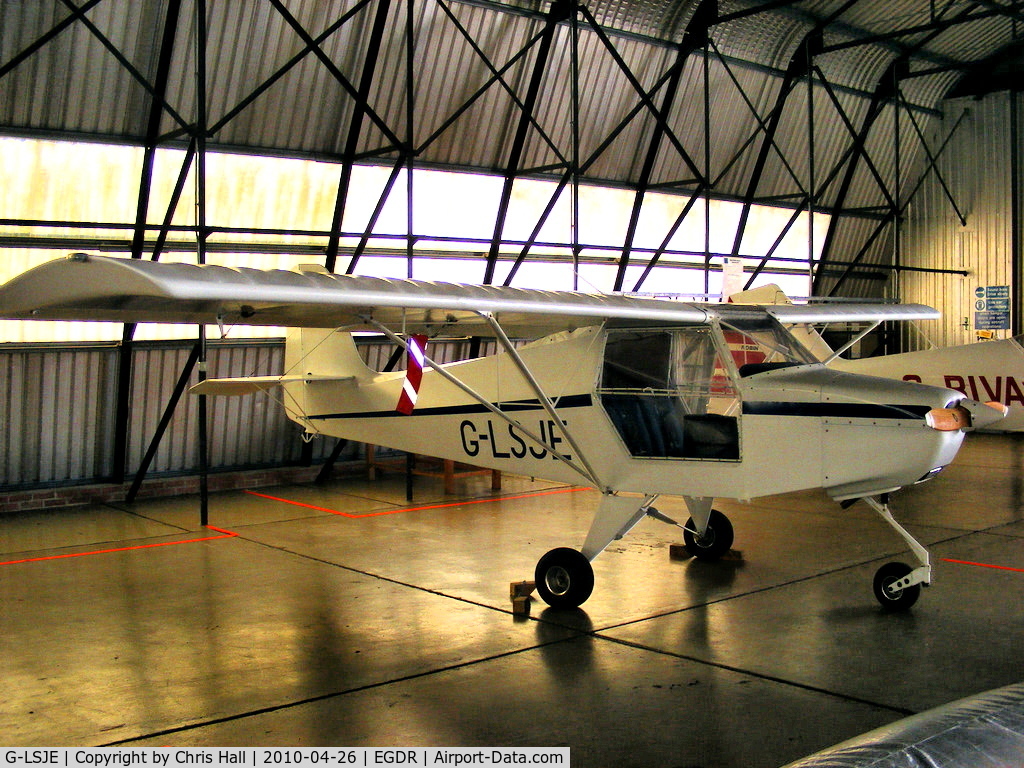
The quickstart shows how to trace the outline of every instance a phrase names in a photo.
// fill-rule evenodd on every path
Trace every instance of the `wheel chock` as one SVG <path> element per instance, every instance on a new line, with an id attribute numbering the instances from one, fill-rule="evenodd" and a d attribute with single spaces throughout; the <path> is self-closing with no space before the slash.
<path id="1" fill-rule="evenodd" d="M 530 612 L 531 595 L 536 588 L 536 583 L 533 581 L 510 582 L 510 598 L 513 608 L 513 615 L 520 616 L 528 616 Z"/>
<path id="2" fill-rule="evenodd" d="M 686 548 L 684 544 L 670 544 L 669 553 L 670 560 L 679 561 L 692 559 L 692 555 Z"/>
<path id="3" fill-rule="evenodd" d="M 521 581 L 519 582 L 512 582 L 510 585 L 510 599 L 514 599 L 518 597 L 530 597 L 533 592 L 536 588 L 536 583 L 533 581 Z"/>
<path id="4" fill-rule="evenodd" d="M 530 616 L 530 598 L 526 596 L 521 597 L 517 597 L 512 600 L 512 612 L 514 616 Z"/>

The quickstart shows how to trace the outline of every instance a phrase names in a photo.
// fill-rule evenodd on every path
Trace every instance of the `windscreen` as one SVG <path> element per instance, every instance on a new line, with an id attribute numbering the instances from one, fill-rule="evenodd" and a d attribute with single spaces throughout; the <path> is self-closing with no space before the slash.
<path id="1" fill-rule="evenodd" d="M 734 362 L 741 376 L 757 371 L 759 366 L 773 366 L 789 364 L 804 364 L 816 362 L 815 358 L 793 335 L 774 319 L 769 317 L 748 320 L 732 320 L 722 323 L 722 330 Z"/>

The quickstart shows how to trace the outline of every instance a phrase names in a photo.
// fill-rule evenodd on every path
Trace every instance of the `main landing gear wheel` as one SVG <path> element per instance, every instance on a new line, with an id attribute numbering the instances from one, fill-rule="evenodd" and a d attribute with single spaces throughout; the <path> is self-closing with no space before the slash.
<path id="1" fill-rule="evenodd" d="M 592 593 L 594 582 L 594 572 L 588 559 L 577 550 L 569 548 L 557 548 L 545 554 L 537 564 L 535 572 L 535 581 L 538 593 L 547 604 L 555 608 L 576 608 L 586 601 Z"/>
<path id="2" fill-rule="evenodd" d="M 696 526 L 692 517 L 687 522 L 684 529 L 684 544 L 687 551 L 691 556 L 699 560 L 708 561 L 718 560 L 730 550 L 734 540 L 734 532 L 730 521 L 725 515 L 717 510 L 711 510 L 707 530 L 703 536 L 695 535 Z"/>
<path id="3" fill-rule="evenodd" d="M 873 585 L 875 596 L 884 609 L 891 611 L 903 611 L 909 609 L 919 598 L 921 590 L 921 584 L 916 584 L 902 588 L 893 588 L 894 584 L 912 572 L 912 568 L 904 563 L 896 562 L 890 562 L 880 567 L 875 575 Z"/>

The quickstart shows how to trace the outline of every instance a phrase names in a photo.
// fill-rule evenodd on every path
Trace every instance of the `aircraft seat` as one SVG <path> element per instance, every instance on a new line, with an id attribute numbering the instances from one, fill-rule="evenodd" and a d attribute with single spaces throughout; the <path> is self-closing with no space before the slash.
<path id="1" fill-rule="evenodd" d="M 630 455 L 644 457 L 663 455 L 659 450 L 659 437 L 652 429 L 652 421 L 645 398 L 629 394 L 603 394 L 601 398 L 602 404 L 625 443 Z"/>
<path id="2" fill-rule="evenodd" d="M 953 702 L 898 721 L 792 763 L 783 768 L 931 768 L 1000 768 L 1024 765 L 1024 683 L 1018 683 Z"/>

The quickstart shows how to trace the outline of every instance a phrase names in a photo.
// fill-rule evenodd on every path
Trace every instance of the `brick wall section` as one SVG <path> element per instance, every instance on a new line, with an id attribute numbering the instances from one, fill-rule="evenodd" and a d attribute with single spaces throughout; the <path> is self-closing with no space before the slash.
<path id="1" fill-rule="evenodd" d="M 54 509 L 94 503 L 123 503 L 131 483 L 120 484 L 99 484 L 16 491 L 0 491 L 0 514 L 46 509 Z M 208 487 L 211 492 L 265 487 L 287 483 L 310 483 L 319 475 L 320 465 L 308 467 L 285 467 L 233 472 L 221 472 L 208 475 Z M 144 482 L 137 496 L 137 500 L 199 493 L 199 476 L 180 476 L 148 479 Z M 337 463 L 333 474 L 342 475 L 365 471 L 365 463 L 361 461 Z"/>

